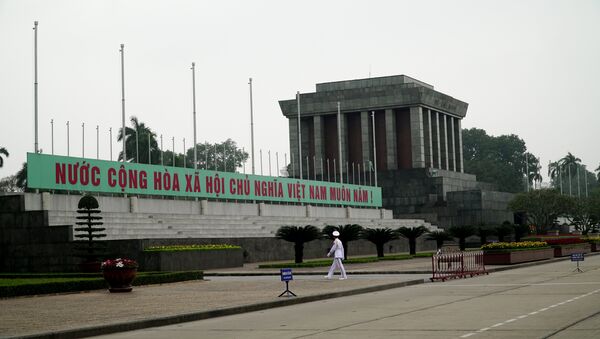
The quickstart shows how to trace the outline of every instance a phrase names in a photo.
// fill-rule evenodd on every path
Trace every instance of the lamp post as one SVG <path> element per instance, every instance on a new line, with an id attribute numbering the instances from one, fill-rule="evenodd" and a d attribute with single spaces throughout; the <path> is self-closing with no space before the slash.
<path id="1" fill-rule="evenodd" d="M 163 156 L 164 156 L 163 151 L 163 137 L 161 133 L 160 138 L 160 144 L 161 160 L 161 165 L 164 165 L 164 161 Z"/>
<path id="2" fill-rule="evenodd" d="M 139 163 L 139 134 L 137 126 L 135 130 L 136 138 L 136 163 Z"/>

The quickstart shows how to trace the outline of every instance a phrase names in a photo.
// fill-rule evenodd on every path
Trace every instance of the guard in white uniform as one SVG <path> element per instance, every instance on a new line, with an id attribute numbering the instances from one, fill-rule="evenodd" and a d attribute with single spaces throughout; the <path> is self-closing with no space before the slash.
<path id="1" fill-rule="evenodd" d="M 324 278 L 331 279 L 333 276 L 334 272 L 337 267 L 339 267 L 341 271 L 341 276 L 340 280 L 348 279 L 342 261 L 344 257 L 344 249 L 342 243 L 339 239 L 339 235 L 340 235 L 338 231 L 334 231 L 331 235 L 335 238 L 333 244 L 330 250 L 327 255 L 328 257 L 333 254 L 334 255 L 334 259 L 327 276 Z"/>

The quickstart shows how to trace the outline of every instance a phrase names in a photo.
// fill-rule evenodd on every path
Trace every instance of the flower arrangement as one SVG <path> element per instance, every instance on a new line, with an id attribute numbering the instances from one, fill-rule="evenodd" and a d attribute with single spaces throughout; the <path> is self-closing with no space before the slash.
<path id="1" fill-rule="evenodd" d="M 568 245 L 573 244 L 586 243 L 587 241 L 583 239 L 579 238 L 557 238 L 553 239 L 550 239 L 544 240 L 551 246 Z"/>
<path id="2" fill-rule="evenodd" d="M 101 267 L 102 270 L 127 269 L 138 268 L 138 264 L 135 260 L 124 258 L 118 258 L 114 259 L 109 259 L 102 262 Z"/>
<path id="3" fill-rule="evenodd" d="M 242 247 L 233 245 L 225 244 L 192 244 L 190 245 L 176 245 L 154 246 L 149 246 L 144 249 L 145 252 L 168 251 L 186 251 L 209 250 L 218 250 L 239 249 Z"/>
<path id="4" fill-rule="evenodd" d="M 548 243 L 544 241 L 524 241 L 520 242 L 499 242 L 486 244 L 480 247 L 483 250 L 495 250 L 516 249 L 532 249 L 543 248 L 548 247 Z"/>

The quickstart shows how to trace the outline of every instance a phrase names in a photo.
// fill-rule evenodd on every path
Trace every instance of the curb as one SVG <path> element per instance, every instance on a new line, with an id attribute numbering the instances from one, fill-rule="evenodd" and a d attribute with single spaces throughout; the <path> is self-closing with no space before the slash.
<path id="1" fill-rule="evenodd" d="M 89 327 L 24 336 L 11 337 L 11 338 L 28 339 L 38 338 L 43 339 L 68 339 L 95 336 L 142 329 L 176 324 L 250 312 L 305 303 L 361 294 L 403 287 L 421 284 L 425 284 L 425 279 L 412 280 L 369 287 L 354 289 L 345 291 L 326 293 L 290 299 L 285 299 L 242 306 L 238 306 L 208 311 L 195 312 L 165 317 L 161 317 L 123 323 L 119 323 Z"/>

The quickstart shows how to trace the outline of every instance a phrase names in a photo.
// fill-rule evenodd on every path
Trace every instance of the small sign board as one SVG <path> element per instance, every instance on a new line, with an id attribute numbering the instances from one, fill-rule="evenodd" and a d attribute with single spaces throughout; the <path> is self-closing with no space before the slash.
<path id="1" fill-rule="evenodd" d="M 292 269 L 290 268 L 281 268 L 280 271 L 281 281 L 285 282 L 293 280 Z"/>
<path id="2" fill-rule="evenodd" d="M 571 256 L 571 261 L 574 262 L 584 261 L 584 253 L 572 253 Z"/>

